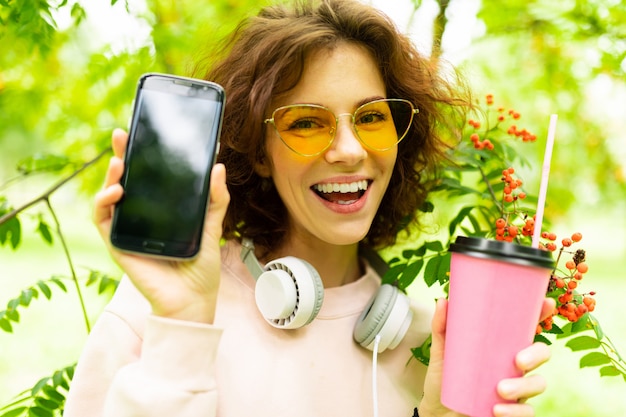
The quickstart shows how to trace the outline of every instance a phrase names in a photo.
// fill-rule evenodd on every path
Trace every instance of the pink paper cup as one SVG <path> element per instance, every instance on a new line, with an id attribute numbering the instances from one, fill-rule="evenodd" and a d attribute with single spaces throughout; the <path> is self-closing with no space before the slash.
<path id="1" fill-rule="evenodd" d="M 506 402 L 497 393 L 496 386 L 502 379 L 522 376 L 514 361 L 518 352 L 532 344 L 554 262 L 550 252 L 516 244 L 479 238 L 458 237 L 450 247 L 451 255 L 451 265 L 441 401 L 447 407 L 457 412 L 473 417 L 493 417 L 493 405 Z"/>

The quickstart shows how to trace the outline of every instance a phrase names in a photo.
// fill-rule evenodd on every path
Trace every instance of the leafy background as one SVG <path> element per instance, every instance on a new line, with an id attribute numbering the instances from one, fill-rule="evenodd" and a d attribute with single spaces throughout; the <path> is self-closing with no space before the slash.
<path id="1" fill-rule="evenodd" d="M 626 325 L 622 312 L 622 294 L 626 294 L 626 165 L 626 26 L 626 10 L 620 1 L 484 0 L 410 0 L 374 3 L 395 19 L 433 59 L 449 60 L 463 71 L 478 96 L 493 92 L 498 104 L 519 110 L 525 123 L 539 138 L 539 145 L 525 150 L 533 168 L 522 172 L 526 184 L 537 189 L 549 114 L 558 113 L 559 121 L 546 210 L 554 231 L 563 236 L 580 230 L 591 269 L 584 284 L 598 293 L 596 316 L 622 352 L 626 350 Z M 187 75 L 198 55 L 227 32 L 243 16 L 254 12 L 264 1 L 242 0 L 184 1 L 146 0 L 112 0 L 70 1 L 0 0 L 0 213 L 28 202 L 107 148 L 112 128 L 126 125 L 137 78 L 144 72 L 157 71 Z M 88 332 L 53 214 L 57 216 L 69 249 L 90 324 L 94 322 L 113 289 L 106 277 L 120 277 L 89 220 L 93 193 L 99 187 L 106 164 L 104 157 L 49 197 L 50 208 L 44 199 L 20 214 L 21 229 L 0 236 L 0 310 L 17 297 L 24 305 L 18 306 L 19 322 L 12 321 L 12 333 L 0 330 L 0 407 L 42 379 L 75 363 Z M 548 377 L 548 393 L 533 401 L 539 415 L 597 416 L 626 415 L 626 384 L 616 378 L 600 378 L 596 369 L 578 369 L 580 355 L 555 343 L 553 360 L 540 371 Z M 424 235 L 439 233 L 458 206 L 440 200 Z M 428 303 L 441 291 L 416 283 L 409 288 L 414 296 Z M 62 384 L 66 374 L 57 374 L 47 385 Z M 20 240 L 16 251 L 10 243 Z"/>

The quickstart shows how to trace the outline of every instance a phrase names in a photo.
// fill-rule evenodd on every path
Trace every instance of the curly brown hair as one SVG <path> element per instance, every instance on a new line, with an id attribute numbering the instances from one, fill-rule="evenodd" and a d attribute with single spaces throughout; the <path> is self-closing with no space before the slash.
<path id="1" fill-rule="evenodd" d="M 392 21 L 379 10 L 355 0 L 298 0 L 290 7 L 279 5 L 264 8 L 257 15 L 243 21 L 216 53 L 206 58 L 213 61 L 205 71 L 197 67 L 194 75 L 217 82 L 225 88 L 227 99 L 218 161 L 226 165 L 228 187 L 232 198 L 224 224 L 224 238 L 229 239 L 245 236 L 252 238 L 256 245 L 270 252 L 281 245 L 287 232 L 286 209 L 275 188 L 255 172 L 254 165 L 266 158 L 265 141 L 266 128 L 263 122 L 268 116 L 270 101 L 295 87 L 302 75 L 305 61 L 313 51 L 334 48 L 343 41 L 365 46 L 377 63 L 387 90 L 387 97 L 407 99 L 419 109 L 406 138 L 399 143 L 397 159 L 390 183 L 364 243 L 376 249 L 395 244 L 398 233 L 417 221 L 417 211 L 425 201 L 428 189 L 424 180 L 434 171 L 442 155 L 445 144 L 441 134 L 441 126 L 449 125 L 451 112 L 442 109 L 463 108 L 467 103 L 456 84 L 443 77 L 436 64 L 418 52 L 407 37 L 400 33 Z"/>

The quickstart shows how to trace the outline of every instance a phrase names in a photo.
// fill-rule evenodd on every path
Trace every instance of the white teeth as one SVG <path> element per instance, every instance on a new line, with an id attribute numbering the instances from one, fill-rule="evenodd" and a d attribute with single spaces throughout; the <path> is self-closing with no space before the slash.
<path id="1" fill-rule="evenodd" d="M 368 186 L 368 180 L 363 180 L 350 183 L 336 183 L 314 184 L 313 189 L 319 192 L 326 193 L 338 192 L 343 193 L 357 192 L 361 190 L 367 190 Z"/>

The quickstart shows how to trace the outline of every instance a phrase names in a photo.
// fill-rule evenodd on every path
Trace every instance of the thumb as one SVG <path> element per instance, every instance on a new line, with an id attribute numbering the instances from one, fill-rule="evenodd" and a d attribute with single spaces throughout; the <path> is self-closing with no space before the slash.
<path id="1" fill-rule="evenodd" d="M 444 298 L 439 298 L 437 302 L 431 326 L 432 332 L 432 342 L 430 352 L 430 358 L 424 386 L 424 395 L 420 407 L 420 412 L 424 412 L 424 415 L 442 415 L 449 411 L 441 403 L 440 397 L 441 391 L 443 372 L 443 363 L 447 310 L 448 301 Z"/>
<path id="2" fill-rule="evenodd" d="M 226 172 L 224 164 L 218 163 L 212 168 L 210 183 L 210 201 L 206 218 L 205 226 L 203 231 L 204 235 L 203 239 L 210 242 L 219 242 L 222 235 L 222 229 L 223 223 L 230 200 L 230 195 L 226 183 Z"/>
<path id="3" fill-rule="evenodd" d="M 447 314 L 448 301 L 444 298 L 441 298 L 437 300 L 434 316 L 431 323 L 432 335 L 432 341 L 430 362 L 432 365 L 433 360 L 438 363 L 443 363 L 443 356 L 445 341 L 445 337 Z"/>

